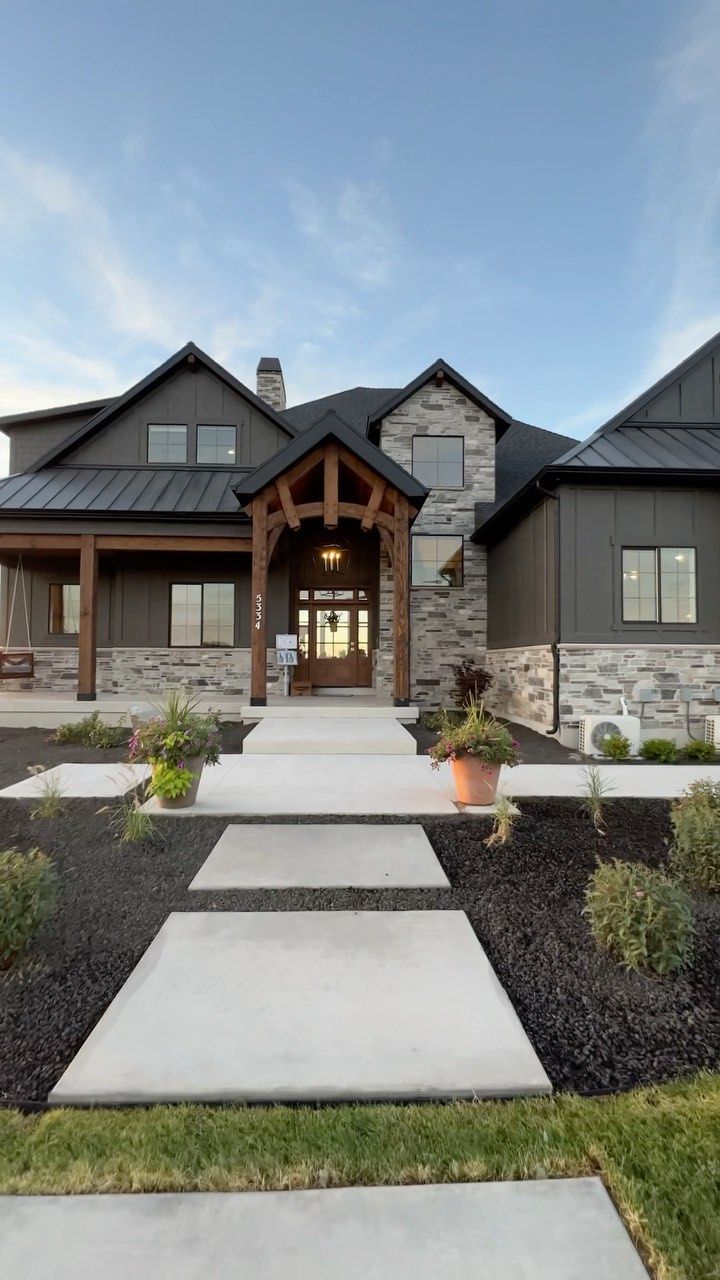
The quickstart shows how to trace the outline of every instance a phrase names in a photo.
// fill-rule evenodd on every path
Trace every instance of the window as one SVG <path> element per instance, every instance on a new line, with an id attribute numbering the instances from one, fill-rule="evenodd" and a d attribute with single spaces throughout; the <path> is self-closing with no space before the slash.
<path id="1" fill-rule="evenodd" d="M 235 588 L 233 583 L 205 583 L 201 584 L 171 584 L 171 597 L 170 645 L 176 647 L 232 647 L 234 643 Z"/>
<path id="2" fill-rule="evenodd" d="M 435 488 L 462 488 L 464 484 L 464 438 L 460 436 L 414 436 L 412 444 L 412 474 L 428 487 Z"/>
<path id="3" fill-rule="evenodd" d="M 161 463 L 187 463 L 187 426 L 183 424 L 172 425 L 158 424 L 149 424 L 148 429 L 148 443 L 147 456 L 148 462 Z"/>
<path id="4" fill-rule="evenodd" d="M 696 577 L 696 554 L 694 548 L 670 547 L 649 548 L 622 548 L 622 614 L 624 622 L 652 622 L 689 624 L 697 622 Z"/>
<path id="5" fill-rule="evenodd" d="M 197 440 L 196 461 L 200 464 L 222 464 L 231 465 L 236 463 L 236 426 L 197 425 Z"/>
<path id="6" fill-rule="evenodd" d="M 49 592 L 49 634 L 68 634 L 75 635 L 79 633 L 80 606 L 80 589 L 79 584 L 61 584 L 55 583 L 50 585 Z"/>
<path id="7" fill-rule="evenodd" d="M 414 535 L 412 539 L 412 570 L 411 581 L 413 586 L 428 586 L 459 587 L 463 586 L 463 540 L 461 536 L 449 535 Z"/>

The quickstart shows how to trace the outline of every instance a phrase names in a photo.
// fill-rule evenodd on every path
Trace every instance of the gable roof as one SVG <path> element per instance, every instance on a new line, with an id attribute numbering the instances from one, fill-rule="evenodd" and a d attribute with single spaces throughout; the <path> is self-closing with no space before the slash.
<path id="1" fill-rule="evenodd" d="M 183 366 L 193 367 L 196 363 L 203 366 L 245 399 L 291 438 L 297 434 L 297 429 L 222 366 L 215 361 L 192 342 L 188 343 L 125 393 L 108 403 L 66 439 L 41 456 L 30 469 L 36 471 L 58 461 L 79 445 L 109 424 L 114 418 L 148 393 Z"/>
<path id="2" fill-rule="evenodd" d="M 367 435 L 369 417 L 392 396 L 398 394 L 398 388 L 375 388 L 358 386 L 347 390 L 337 392 L 284 410 L 282 416 L 288 419 L 300 430 L 305 430 L 329 410 L 334 411 L 361 435 Z"/>
<path id="3" fill-rule="evenodd" d="M 425 486 L 371 442 L 362 436 L 334 411 L 330 410 L 310 427 L 236 485 L 234 491 L 240 503 L 245 506 L 263 489 L 273 482 L 315 448 L 329 439 L 333 439 L 353 453 L 416 505 L 422 505 L 429 491 Z"/>
<path id="4" fill-rule="evenodd" d="M 403 388 L 391 394 L 387 400 L 368 415 L 368 434 L 371 435 L 382 419 L 399 407 L 402 403 L 439 373 L 443 373 L 449 382 L 495 419 L 498 439 L 512 423 L 512 417 L 494 403 L 445 361 L 441 357 Z"/>

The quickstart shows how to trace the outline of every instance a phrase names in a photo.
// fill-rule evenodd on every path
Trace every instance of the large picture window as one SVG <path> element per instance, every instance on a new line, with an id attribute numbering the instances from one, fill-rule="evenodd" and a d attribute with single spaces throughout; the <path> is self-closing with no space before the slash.
<path id="1" fill-rule="evenodd" d="M 463 583 L 463 540 L 461 536 L 451 535 L 413 535 L 412 540 L 411 584 L 417 587 L 461 587 Z"/>
<path id="2" fill-rule="evenodd" d="M 187 426 L 183 424 L 148 424 L 148 437 L 147 456 L 148 462 L 154 463 L 183 464 L 187 462 Z"/>
<path id="3" fill-rule="evenodd" d="M 665 624 L 691 624 L 697 622 L 696 556 L 695 549 L 690 547 L 638 547 L 622 549 L 622 616 L 624 622 L 659 622 Z"/>
<path id="4" fill-rule="evenodd" d="M 74 635 L 79 634 L 80 608 L 80 589 L 79 584 L 68 584 L 52 583 L 49 589 L 49 634 L 67 634 Z"/>
<path id="5" fill-rule="evenodd" d="M 171 584 L 170 644 L 174 647 L 230 647 L 234 646 L 235 592 L 234 583 L 195 583 L 191 584 Z"/>
<path id="6" fill-rule="evenodd" d="M 199 424 L 197 428 L 197 440 L 196 461 L 200 464 L 209 464 L 232 465 L 236 462 L 236 426 L 210 425 Z"/>
<path id="7" fill-rule="evenodd" d="M 412 437 L 412 474 L 429 488 L 462 488 L 464 484 L 464 438 L 460 436 L 446 436 L 425 435 Z"/>

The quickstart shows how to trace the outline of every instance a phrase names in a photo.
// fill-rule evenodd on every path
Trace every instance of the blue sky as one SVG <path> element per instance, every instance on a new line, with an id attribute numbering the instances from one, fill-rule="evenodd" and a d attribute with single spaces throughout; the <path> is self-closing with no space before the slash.
<path id="1" fill-rule="evenodd" d="M 239 2 L 37 0 L 3 6 L 0 85 L 0 414 L 120 392 L 191 337 L 251 385 L 259 355 L 280 355 L 291 404 L 355 384 L 400 386 L 441 354 L 516 417 L 581 437 L 720 327 L 720 5 L 713 1 L 623 0 L 406 3 L 401 0 L 324 0 Z"/>

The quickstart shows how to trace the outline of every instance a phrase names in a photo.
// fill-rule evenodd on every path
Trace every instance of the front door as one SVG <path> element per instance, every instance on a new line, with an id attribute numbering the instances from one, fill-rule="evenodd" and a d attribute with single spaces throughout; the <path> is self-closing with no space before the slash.
<path id="1" fill-rule="evenodd" d="M 350 588 L 334 590 L 318 589 L 300 592 L 297 611 L 298 655 L 297 680 L 310 680 L 313 686 L 325 688 L 370 687 L 372 683 L 370 608 L 367 591 Z"/>

